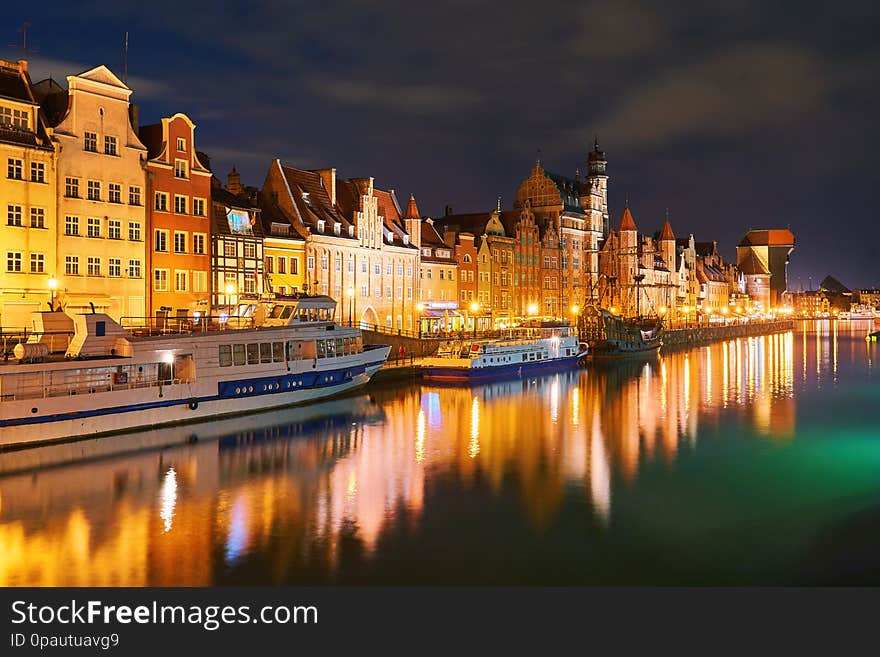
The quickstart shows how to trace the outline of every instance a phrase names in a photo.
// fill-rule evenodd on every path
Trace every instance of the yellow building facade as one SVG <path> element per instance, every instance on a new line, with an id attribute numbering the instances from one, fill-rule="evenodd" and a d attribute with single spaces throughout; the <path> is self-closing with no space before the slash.
<path id="1" fill-rule="evenodd" d="M 104 65 L 67 78 L 68 90 L 56 86 L 47 89 L 42 101 L 44 108 L 62 108 L 54 120 L 54 137 L 59 149 L 57 168 L 57 206 L 58 250 L 54 267 L 58 285 L 58 299 L 66 311 L 73 314 L 88 311 L 93 303 L 96 312 L 106 312 L 117 320 L 123 317 L 144 318 L 146 314 L 146 259 L 145 176 L 143 164 L 147 157 L 147 150 L 139 139 L 130 119 L 130 89 Z"/>
<path id="2" fill-rule="evenodd" d="M 48 308 L 47 303 L 52 302 L 56 255 L 56 232 L 55 199 L 56 195 L 55 148 L 33 89 L 25 61 L 11 62 L 0 60 L 0 184 L 0 200 L 2 247 L 0 271 L 0 326 L 5 331 L 32 327 L 31 312 Z"/>

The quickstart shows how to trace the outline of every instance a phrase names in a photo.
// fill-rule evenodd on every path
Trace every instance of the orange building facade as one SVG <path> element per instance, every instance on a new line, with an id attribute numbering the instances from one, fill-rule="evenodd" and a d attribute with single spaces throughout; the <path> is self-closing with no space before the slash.
<path id="1" fill-rule="evenodd" d="M 149 306 L 152 317 L 163 310 L 173 316 L 194 316 L 194 312 L 203 315 L 209 311 L 211 294 L 210 214 L 211 206 L 211 172 L 201 162 L 194 148 L 195 124 L 184 114 L 178 113 L 169 118 L 163 118 L 159 124 L 144 126 L 140 129 L 140 137 L 148 151 L 147 171 L 148 235 Z"/>

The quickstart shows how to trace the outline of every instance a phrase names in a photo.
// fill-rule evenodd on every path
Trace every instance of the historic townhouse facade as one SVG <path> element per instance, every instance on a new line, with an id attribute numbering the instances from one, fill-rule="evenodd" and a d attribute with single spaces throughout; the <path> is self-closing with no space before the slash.
<path id="1" fill-rule="evenodd" d="M 56 275 L 56 153 L 51 135 L 33 88 L 25 61 L 11 62 L 0 60 L 0 176 L 0 210 L 3 214 L 0 229 L 3 246 L 0 273 L 0 327 L 7 329 L 31 327 L 31 311 L 47 310 L 55 295 Z"/>
<path id="2" fill-rule="evenodd" d="M 210 310 L 211 290 L 211 242 L 210 237 L 211 173 L 196 154 L 194 138 L 195 125 L 187 115 L 178 113 L 156 124 L 140 127 L 139 136 L 149 152 L 146 167 L 147 231 L 150 241 L 147 253 L 147 268 L 150 280 L 148 296 L 151 316 L 161 312 L 182 316 L 204 315 Z"/>
<path id="3" fill-rule="evenodd" d="M 412 332 L 416 330 L 419 314 L 418 306 L 419 292 L 421 282 L 418 275 L 419 267 L 419 247 L 413 244 L 408 227 L 421 219 L 414 196 L 410 196 L 406 210 L 402 213 L 394 190 L 384 191 L 374 187 L 373 194 L 377 199 L 376 210 L 383 227 L 383 239 L 380 251 L 385 280 L 384 283 L 385 305 L 379 304 L 380 317 L 384 316 L 384 324 L 387 330 L 389 316 L 394 330 Z M 368 196 L 362 193 L 359 197 L 361 209 L 367 207 L 363 202 Z M 354 205 L 354 213 L 363 212 Z M 372 269 L 375 273 L 375 259 Z M 389 299 L 389 286 L 392 295 Z"/>
<path id="4" fill-rule="evenodd" d="M 414 199 L 403 217 L 394 192 L 374 189 L 374 178 L 340 179 L 333 168 L 310 171 L 284 165 L 277 159 L 270 165 L 262 192 L 275 203 L 305 238 L 306 269 L 304 273 L 303 290 L 331 295 L 338 303 L 337 318 L 365 326 L 397 331 L 414 331 L 418 308 L 418 247 L 410 239 L 414 217 L 405 216 L 417 211 Z"/>
<path id="5" fill-rule="evenodd" d="M 429 333 L 460 330 L 464 327 L 463 316 L 459 310 L 458 295 L 458 264 L 453 253 L 454 245 L 446 243 L 431 218 L 427 218 L 422 221 L 420 245 L 420 301 L 419 305 L 420 321 L 420 333 Z"/>
<path id="6" fill-rule="evenodd" d="M 144 174 L 143 164 L 148 152 L 139 139 L 130 119 L 130 89 L 104 65 L 79 74 L 68 76 L 66 92 L 51 79 L 38 84 L 37 89 L 59 148 L 56 171 L 58 191 L 57 198 L 58 247 L 55 265 L 58 300 L 70 314 L 89 311 L 91 306 L 114 317 L 143 318 L 146 314 L 146 263 L 147 255 Z"/>
<path id="7" fill-rule="evenodd" d="M 598 252 L 608 233 L 607 175 L 605 155 L 596 142 L 587 159 L 588 177 L 581 182 L 579 170 L 574 179 L 545 171 L 539 159 L 517 191 L 515 207 L 519 209 L 529 208 L 540 234 L 542 251 L 541 256 L 541 313 L 547 316 L 563 317 L 597 297 Z"/>
<path id="8" fill-rule="evenodd" d="M 261 215 L 264 232 L 264 271 L 266 291 L 279 296 L 295 295 L 303 290 L 305 263 L 305 239 L 291 222 L 288 216 L 273 202 L 266 198 L 265 194 L 261 194 Z"/>
<path id="9" fill-rule="evenodd" d="M 234 168 L 228 176 L 227 188 L 223 188 L 218 179 L 212 177 L 211 196 L 211 257 L 212 289 L 211 302 L 212 312 L 219 314 L 229 311 L 244 298 L 258 299 L 264 295 L 264 261 L 263 250 L 264 234 L 260 208 L 256 190 L 243 189 L 239 175 Z"/>

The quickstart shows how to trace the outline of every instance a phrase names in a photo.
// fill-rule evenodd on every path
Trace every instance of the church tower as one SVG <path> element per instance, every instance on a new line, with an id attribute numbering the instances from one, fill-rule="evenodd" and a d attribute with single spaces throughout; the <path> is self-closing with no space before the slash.
<path id="1" fill-rule="evenodd" d="M 590 198 L 590 206 L 593 211 L 599 213 L 601 217 L 601 228 L 602 234 L 607 240 L 610 230 L 610 221 L 608 209 L 608 176 L 606 172 L 607 163 L 605 152 L 599 148 L 598 138 L 595 138 L 593 148 L 588 155 L 588 173 L 586 182 Z"/>
<path id="2" fill-rule="evenodd" d="M 670 272 L 675 271 L 675 260 L 676 248 L 675 237 L 667 217 L 663 225 L 658 238 L 658 244 L 660 253 Z"/>

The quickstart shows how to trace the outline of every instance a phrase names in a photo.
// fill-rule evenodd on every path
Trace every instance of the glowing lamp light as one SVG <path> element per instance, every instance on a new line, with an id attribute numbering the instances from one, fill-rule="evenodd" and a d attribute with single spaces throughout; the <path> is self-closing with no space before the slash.
<path id="1" fill-rule="evenodd" d="M 730 310 L 726 307 L 722 307 L 721 309 L 721 313 L 724 315 L 727 315 L 729 311 Z"/>
<path id="2" fill-rule="evenodd" d="M 667 308 L 664 306 L 663 306 L 659 309 L 659 313 L 664 316 L 667 312 Z"/>
<path id="3" fill-rule="evenodd" d="M 47 284 L 50 290 L 54 290 L 56 289 L 58 285 L 58 280 L 54 277 L 52 277 L 48 279 Z"/>
<path id="4" fill-rule="evenodd" d="M 611 314 L 615 314 L 617 313 L 617 309 L 615 306 L 611 306 L 609 310 Z"/>
<path id="5" fill-rule="evenodd" d="M 474 313 L 478 312 L 479 308 L 480 307 L 478 303 L 471 303 L 470 308 L 471 312 Z"/>
<path id="6" fill-rule="evenodd" d="M 174 355 L 170 352 L 165 352 L 167 353 L 163 354 L 162 361 L 167 364 L 172 364 L 174 360 Z"/>
<path id="7" fill-rule="evenodd" d="M 420 313 L 424 311 L 425 307 L 426 306 L 422 303 L 418 303 L 420 304 L 417 304 L 417 309 Z"/>
<path id="8" fill-rule="evenodd" d="M 580 310 L 579 306 L 575 304 L 575 305 L 572 306 L 571 309 L 572 314 L 577 315 L 579 314 L 579 310 Z"/>
<path id="9" fill-rule="evenodd" d="M 227 284 L 225 288 L 225 291 L 227 295 L 233 295 L 235 292 L 235 286 L 231 284 Z"/>
<path id="10" fill-rule="evenodd" d="M 538 310 L 538 308 L 536 304 L 529 304 L 527 310 L 527 311 L 530 316 L 535 315 L 537 314 Z"/>
<path id="11" fill-rule="evenodd" d="M 346 292 L 347 296 L 350 298 L 354 296 L 355 292 L 354 288 L 350 287 L 349 287 Z"/>

